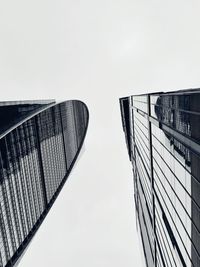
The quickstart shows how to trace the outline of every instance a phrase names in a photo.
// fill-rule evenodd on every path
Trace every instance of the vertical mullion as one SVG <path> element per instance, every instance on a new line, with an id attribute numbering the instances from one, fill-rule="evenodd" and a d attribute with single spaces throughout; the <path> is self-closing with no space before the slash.
<path id="1" fill-rule="evenodd" d="M 41 174 L 38 162 L 38 156 L 37 158 L 38 152 L 36 140 L 36 137 L 34 129 L 35 129 L 34 126 L 35 121 L 32 118 L 30 122 L 29 120 L 29 124 L 30 128 L 29 127 L 30 135 L 30 145 L 32 148 L 32 154 L 33 166 L 34 174 L 36 182 L 36 184 L 39 196 L 40 204 L 40 214 L 43 212 L 44 208 L 44 203 L 42 187 L 41 182 Z"/>
<path id="2" fill-rule="evenodd" d="M 58 158 L 59 168 L 60 172 L 59 185 L 57 186 L 59 186 L 63 179 L 66 173 L 66 171 L 63 171 L 66 169 L 65 154 L 64 149 L 63 136 L 61 120 L 60 113 L 60 105 L 58 105 L 57 108 L 57 113 L 56 117 L 58 122 L 57 125 L 56 129 L 57 131 L 57 144 L 58 142 L 57 148 L 58 154 L 57 152 Z M 64 164 L 64 168 L 63 170 L 63 166 Z"/>
<path id="3" fill-rule="evenodd" d="M 19 183 L 20 175 L 13 173 L 12 181 L 12 185 L 13 189 L 16 199 L 16 206 L 19 218 L 20 224 L 19 224 L 21 232 L 20 239 L 21 237 L 21 242 L 22 242 L 26 235 L 25 228 L 26 228 L 25 223 L 24 213 L 22 201 L 22 192 L 21 192 Z M 13 157 L 12 150 L 11 148 L 12 165 L 13 169 L 15 164 L 15 160 L 17 157 L 17 155 L 14 155 Z"/>
<path id="4" fill-rule="evenodd" d="M 53 111 L 51 108 L 48 112 L 48 116 L 50 124 L 48 124 L 47 129 L 49 136 L 49 138 L 47 140 L 50 153 L 49 154 L 51 155 L 50 160 L 50 167 L 49 165 L 51 172 L 50 170 L 51 176 L 51 198 L 53 197 L 55 185 L 55 174 L 56 170 L 55 161 L 53 150 L 53 138 L 52 134 L 53 122 Z"/>
<path id="5" fill-rule="evenodd" d="M 29 206 L 30 217 L 32 222 L 32 226 L 35 223 L 36 219 L 35 210 L 34 206 L 33 195 L 30 178 L 28 174 L 27 173 L 27 168 L 24 157 L 23 158 L 21 146 L 20 144 L 17 144 L 18 148 L 18 150 L 21 155 L 19 158 L 19 162 L 20 174 L 22 178 L 24 181 L 25 187 L 26 189 Z M 16 152 L 16 148 L 14 148 L 15 154 Z"/>
<path id="6" fill-rule="evenodd" d="M 21 209 L 22 221 L 24 224 L 23 228 L 24 234 L 24 238 L 25 238 L 29 231 L 28 226 L 28 221 L 26 208 L 24 196 L 23 190 L 24 188 L 23 183 L 23 179 L 26 178 L 22 176 L 24 175 L 18 175 L 18 179 L 16 179 L 17 191 L 20 197 L 20 205 Z M 18 129 L 16 129 L 16 135 L 18 140 L 17 145 L 19 146 L 20 143 L 23 142 L 23 136 L 18 133 Z M 24 156 L 21 153 L 20 152 L 20 158 Z M 19 156 L 18 154 L 17 156 Z"/>
<path id="7" fill-rule="evenodd" d="M 10 157 L 8 163 L 8 167 L 10 175 L 9 176 L 11 177 L 7 177 L 8 184 L 7 184 L 10 196 L 10 200 L 9 204 L 12 211 L 12 217 L 13 229 L 16 235 L 15 236 L 15 250 L 19 245 L 20 244 L 19 237 L 19 226 L 18 219 L 16 216 L 17 210 L 15 201 L 14 196 L 14 190 L 12 185 L 12 181 L 14 174 L 16 171 L 15 167 L 10 163 L 16 160 L 12 157 L 11 149 L 8 149 L 8 147 L 7 138 L 10 142 L 11 136 L 10 134 L 8 138 L 5 137 L 5 146 L 7 154 Z M 1 160 L 2 162 L 2 159 Z"/>
<path id="8" fill-rule="evenodd" d="M 2 205 L 1 207 L 2 209 L 3 217 L 3 221 L 5 232 L 6 242 L 8 251 L 7 255 L 9 260 L 10 256 L 11 258 L 12 252 L 11 242 L 10 221 L 10 217 L 9 219 L 7 208 L 8 210 L 7 202 L 7 198 L 5 196 L 5 185 L 3 181 L 1 188 Z"/>
<path id="9" fill-rule="evenodd" d="M 34 120 L 35 120 L 34 126 L 35 124 L 36 141 L 37 148 L 38 152 L 38 157 L 39 161 L 38 161 L 40 169 L 41 175 L 41 182 L 43 190 L 44 205 L 46 209 L 46 207 L 48 203 L 47 196 L 48 193 L 46 187 L 45 180 L 45 176 L 43 164 L 42 158 L 41 145 L 42 139 L 40 142 L 40 135 L 39 131 L 41 124 L 41 119 L 40 115 L 37 115 L 37 119 L 35 116 Z"/>
<path id="10" fill-rule="evenodd" d="M 5 225 L 7 221 L 5 217 L 3 216 L 7 215 L 5 213 L 5 209 L 3 196 L 2 187 L 3 181 L 6 177 L 5 176 L 5 171 L 3 167 L 2 161 L 2 157 L 0 152 L 1 173 L 2 177 L 1 176 L 0 187 L 0 223 L 1 227 L 0 227 L 3 244 L 1 251 L 1 252 L 3 255 L 3 261 L 7 262 L 10 258 L 10 253 L 8 241 L 6 229 L 6 227 Z"/>
<path id="11" fill-rule="evenodd" d="M 19 168 L 19 174 L 18 176 L 21 181 L 23 196 L 24 201 L 25 205 L 25 211 L 27 219 L 28 228 L 28 232 L 29 232 L 31 228 L 33 223 L 32 220 L 30 207 L 30 203 L 28 194 L 27 183 L 26 184 L 27 177 L 25 177 L 23 170 L 23 168 Z M 19 162 L 21 159 L 21 157 L 19 157 Z"/>
<path id="12" fill-rule="evenodd" d="M 32 188 L 33 186 L 34 199 L 36 214 L 36 222 L 40 215 L 39 205 L 38 192 L 38 190 L 36 184 L 34 172 L 33 161 L 31 147 L 29 137 L 30 137 L 30 133 L 28 127 L 28 122 L 27 122 L 23 125 L 24 139 L 24 143 L 28 152 L 26 157 L 27 159 L 27 163 L 29 171 L 29 175 L 31 182 Z"/>
<path id="13" fill-rule="evenodd" d="M 71 110 L 71 111 L 73 115 L 72 116 L 72 120 L 75 132 L 75 143 L 76 145 L 75 150 L 77 150 L 78 144 L 77 138 L 78 138 L 77 132 L 76 121 L 76 107 L 74 101 L 72 101 Z"/>
<path id="14" fill-rule="evenodd" d="M 59 122 L 58 127 L 59 147 L 60 153 L 58 153 L 59 159 L 59 166 L 61 170 L 61 177 L 62 175 L 60 182 L 59 180 L 59 185 L 65 176 L 67 171 L 66 164 L 66 159 L 65 150 L 64 137 L 63 132 L 62 119 L 61 115 L 60 104 L 58 106 L 58 110 L 57 114 Z"/>
<path id="15" fill-rule="evenodd" d="M 147 99 L 148 117 L 148 129 L 149 145 L 149 149 L 150 163 L 150 167 L 151 183 L 152 201 L 152 205 L 153 225 L 154 243 L 154 263 L 155 267 L 157 266 L 157 262 L 156 247 L 156 233 L 155 208 L 155 204 L 154 187 L 154 182 L 153 165 L 153 161 L 152 144 L 152 134 L 151 123 L 149 119 L 149 118 L 151 115 L 151 107 L 150 98 L 150 94 L 147 95 Z"/>
<path id="16" fill-rule="evenodd" d="M 59 124 L 60 120 L 59 122 L 60 117 L 58 117 L 58 111 L 59 113 L 58 107 L 55 107 L 55 150 L 56 164 L 57 168 L 56 185 L 56 191 L 59 186 L 60 182 L 62 179 L 62 172 L 60 163 L 61 163 L 60 155 L 62 151 L 60 150 L 60 146 L 59 142 L 60 144 L 59 128 Z"/>
<path id="17" fill-rule="evenodd" d="M 23 240 L 24 236 L 23 221 L 21 211 L 21 206 L 20 197 L 17 192 L 18 192 L 18 185 L 17 185 L 19 177 L 18 172 L 15 173 L 17 174 L 13 173 L 13 174 L 11 177 L 11 183 L 10 183 L 13 193 L 14 191 L 13 200 L 13 206 L 15 207 L 16 213 L 15 211 L 16 220 L 18 227 L 18 234 L 19 242 L 20 244 Z M 11 159 L 10 165 L 13 167 L 11 168 L 18 170 L 16 161 L 18 155 L 14 154 L 14 140 L 13 133 L 11 133 L 10 136 L 10 149 L 11 155 L 12 161 Z M 9 145 L 9 141 L 5 144 L 8 146 Z"/>
<path id="18" fill-rule="evenodd" d="M 135 195 L 136 211 L 138 211 L 138 200 L 139 202 L 138 196 L 139 192 L 138 191 L 138 176 L 136 168 L 137 164 L 136 166 L 136 149 L 135 138 L 135 134 L 134 119 L 135 121 L 134 114 L 133 101 L 133 97 L 131 97 L 131 108 L 130 106 L 131 111 L 131 115 L 133 120 L 132 123 L 131 132 L 132 130 L 132 137 L 131 141 L 132 141 L 134 157 L 131 158 L 133 163 L 133 171 L 135 187 L 136 192 Z M 138 228 L 138 218 L 136 215 L 136 225 Z"/>
<path id="19" fill-rule="evenodd" d="M 65 135 L 65 131 L 63 123 L 63 117 L 64 115 L 66 120 L 67 119 L 66 116 L 66 108 L 64 113 L 63 111 L 62 113 L 62 110 L 66 107 L 64 104 L 60 104 L 59 106 L 60 114 L 61 122 L 62 136 L 63 140 L 64 156 L 65 159 L 66 173 L 68 169 L 67 156 L 66 146 Z M 62 108 L 63 105 L 63 109 Z"/>
<path id="20" fill-rule="evenodd" d="M 7 175 L 6 179 L 4 180 L 5 186 L 5 190 L 6 200 L 7 204 L 6 211 L 8 215 L 9 220 L 9 226 L 11 237 L 12 245 L 11 243 L 12 249 L 12 254 L 13 254 L 17 247 L 17 243 L 16 245 L 17 240 L 15 239 L 16 235 L 16 231 L 14 219 L 12 203 L 11 202 L 11 193 L 9 187 L 9 183 L 10 177 Z"/>
<path id="21" fill-rule="evenodd" d="M 50 192 L 50 199 L 48 200 L 51 200 L 53 194 L 53 190 L 54 184 L 53 178 L 55 170 L 54 162 L 54 158 L 52 158 L 52 147 L 51 136 L 51 132 L 52 124 L 51 126 L 52 120 L 51 122 L 52 117 L 51 114 L 51 110 L 49 111 L 48 109 L 47 113 L 47 117 L 48 125 L 46 128 L 46 132 L 47 130 L 48 137 L 45 141 L 45 158 L 48 153 L 48 173 L 49 177 L 45 177 L 48 179 Z"/>
<path id="22" fill-rule="evenodd" d="M 53 107 L 52 110 L 51 114 L 52 124 L 52 130 L 54 131 L 50 139 L 52 150 L 53 159 L 54 163 L 54 175 L 53 179 L 54 183 L 53 194 L 54 195 L 57 188 L 57 180 L 59 173 L 58 167 L 57 163 L 58 163 L 57 159 L 56 142 L 56 125 L 57 123 L 55 115 L 56 117 L 56 107 Z"/>
<path id="23" fill-rule="evenodd" d="M 0 226 L 0 266 L 3 266 L 4 265 L 3 260 L 3 254 L 5 257 L 5 252 L 3 242 L 2 230 Z"/>
<path id="24" fill-rule="evenodd" d="M 57 106 L 56 115 L 56 122 L 57 120 L 56 129 L 56 144 L 57 142 L 56 149 L 57 159 L 58 163 L 59 175 L 58 186 L 59 186 L 63 179 L 66 173 L 66 167 L 64 147 L 63 138 L 62 125 L 60 113 L 60 105 Z"/>
<path id="25" fill-rule="evenodd" d="M 22 126 L 21 125 L 19 129 L 16 129 L 16 134 L 18 138 L 17 146 L 14 148 L 14 152 L 17 153 L 18 158 L 19 156 L 19 161 L 21 169 L 19 177 L 20 184 L 21 183 L 23 186 L 24 195 L 27 189 L 28 194 L 27 199 L 27 200 L 30 206 L 30 211 L 29 209 L 30 215 L 28 219 L 28 210 L 25 210 L 25 214 L 26 214 L 29 225 L 31 226 L 31 224 L 30 217 L 32 221 L 32 223 L 35 223 L 36 218 L 35 207 L 34 208 L 33 194 L 32 185 L 28 169 L 27 164 L 27 154 L 26 156 L 27 149 L 25 143 L 25 137 Z"/>
<path id="26" fill-rule="evenodd" d="M 1 200 L 0 206 L 0 219 L 1 227 L 0 227 L 2 235 L 3 244 L 2 249 L 3 247 L 3 252 L 1 249 L 1 253 L 3 253 L 3 258 L 2 256 L 3 262 L 5 258 L 5 264 L 10 258 L 9 247 L 8 242 L 6 230 L 5 225 L 4 213 L 3 209 L 2 205 L 3 206 L 2 202 Z M 2 188 L 0 185 L 0 197 L 1 199 L 3 198 L 2 195 Z"/>

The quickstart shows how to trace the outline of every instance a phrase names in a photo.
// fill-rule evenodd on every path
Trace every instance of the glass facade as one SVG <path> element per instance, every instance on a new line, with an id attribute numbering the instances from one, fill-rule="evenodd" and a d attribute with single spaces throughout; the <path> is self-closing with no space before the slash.
<path id="1" fill-rule="evenodd" d="M 79 101 L 68 101 L 57 104 L 54 102 L 34 104 L 29 103 L 28 112 L 27 111 L 27 103 L 16 103 L 8 105 L 3 105 L 2 109 L 5 122 L 7 107 L 9 115 L 13 113 L 9 111 L 23 110 L 26 114 L 26 120 L 23 112 L 21 117 L 13 118 L 16 124 L 14 127 L 7 123 L 7 133 L 1 137 L 0 142 L 0 266 L 3 267 L 13 266 L 23 252 L 48 212 L 61 189 L 77 157 L 83 142 L 86 133 L 88 122 L 88 111 L 86 105 Z M 20 116 L 20 113 L 14 113 Z M 3 130 L 6 124 L 4 122 Z M 12 127 L 10 131 L 8 127 Z M 23 123 L 18 123 L 23 120 Z"/>
<path id="2" fill-rule="evenodd" d="M 187 266 L 200 267 L 200 103 L 200 90 L 185 90 L 166 93 L 159 93 L 126 97 L 120 99 L 121 114 L 130 159 L 133 166 L 134 186 L 134 195 L 137 218 L 137 224 L 142 240 L 145 259 L 148 267 L 156 266 L 163 267 L 183 267 Z"/>

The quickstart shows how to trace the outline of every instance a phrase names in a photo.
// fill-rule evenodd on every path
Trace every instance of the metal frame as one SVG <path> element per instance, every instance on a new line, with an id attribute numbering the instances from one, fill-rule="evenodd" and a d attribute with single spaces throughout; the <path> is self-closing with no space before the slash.
<path id="1" fill-rule="evenodd" d="M 5 266 L 6 267 L 13 267 L 22 255 L 35 234 L 41 225 L 51 208 L 54 202 L 58 196 L 66 181 L 77 159 L 83 144 L 86 134 L 88 128 L 89 118 L 89 112 L 87 107 L 83 102 L 76 100 L 79 102 L 83 105 L 86 111 L 87 120 L 86 122 L 86 126 L 83 134 L 83 138 L 81 139 L 80 144 L 78 148 L 71 164 L 67 170 L 67 164 L 65 146 L 64 149 L 65 153 L 66 169 L 66 173 L 57 189 L 49 203 L 48 204 L 45 185 L 44 174 L 44 172 L 42 162 L 41 153 L 38 134 L 38 126 L 36 120 L 35 120 L 37 140 L 37 144 L 39 159 L 39 163 L 42 177 L 41 177 L 43 189 L 44 193 L 45 193 L 44 198 L 44 202 L 46 207 L 34 225 L 31 230 L 10 259 Z M 61 104 L 67 102 L 65 101 L 58 103 L 52 103 L 45 107 L 36 111 L 35 113 L 30 116 L 27 117 L 15 125 L 14 125 L 4 133 L 0 136 L 0 139 L 4 138 L 7 134 L 18 128 L 21 125 L 27 121 L 32 118 L 34 118 L 39 114 L 50 108 Z M 64 134 L 63 130 L 62 117 L 61 120 L 61 125 L 63 141 L 64 141 Z M 59 107 L 59 113 L 61 117 L 60 109 Z"/>

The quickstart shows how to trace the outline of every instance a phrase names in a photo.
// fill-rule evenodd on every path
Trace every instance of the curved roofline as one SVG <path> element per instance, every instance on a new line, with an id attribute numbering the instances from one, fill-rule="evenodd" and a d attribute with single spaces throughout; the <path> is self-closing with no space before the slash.
<path id="1" fill-rule="evenodd" d="M 9 101 L 11 100 L 5 101 L 7 100 L 3 101 L 0 101 L 0 106 L 8 106 L 24 104 L 41 104 L 39 105 L 45 104 L 56 103 L 56 100 L 54 99 L 41 99 L 43 100 L 39 99 L 40 100 L 35 99 L 33 100 L 17 100 Z"/>
<path id="2" fill-rule="evenodd" d="M 49 108 L 58 104 L 64 103 L 70 101 L 77 101 L 81 103 L 85 106 L 87 114 L 87 120 L 85 129 L 84 134 L 80 143 L 77 151 L 72 161 L 70 166 L 57 189 L 47 206 L 44 210 L 40 216 L 32 229 L 29 233 L 28 235 L 11 258 L 7 263 L 5 267 L 13 267 L 18 261 L 22 255 L 25 251 L 28 245 L 29 245 L 37 231 L 46 217 L 62 189 L 70 174 L 74 166 L 82 148 L 83 144 L 85 140 L 85 137 L 87 133 L 89 122 L 89 110 L 86 104 L 80 100 L 72 99 L 73 100 L 60 101 L 49 106 L 35 113 L 23 120 L 18 123 L 6 132 L 3 136 L 4 136 L 17 127 L 29 119 Z"/>
<path id="3" fill-rule="evenodd" d="M 44 111 L 50 108 L 59 104 L 64 103 L 70 101 L 77 101 L 82 103 L 86 108 L 88 112 L 88 119 L 89 117 L 89 112 L 88 108 L 86 104 L 80 100 L 75 99 L 71 99 L 71 100 L 60 101 L 51 103 L 47 106 L 43 107 L 40 108 L 30 115 L 29 115 L 25 118 L 23 119 L 19 122 L 15 124 L 6 130 L 1 134 L 0 135 L 0 139 L 1 139 L 7 135 L 9 133 L 28 120 L 39 114 Z M 19 101 L 7 101 L 11 103 L 11 102 L 15 103 L 13 102 L 18 102 L 19 104 Z M 48 100 L 50 101 L 53 99 Z M 31 100 L 30 100 L 31 102 L 33 101 Z M 44 101 L 46 101 L 45 99 Z M 6 100 L 5 102 L 7 102 Z"/>

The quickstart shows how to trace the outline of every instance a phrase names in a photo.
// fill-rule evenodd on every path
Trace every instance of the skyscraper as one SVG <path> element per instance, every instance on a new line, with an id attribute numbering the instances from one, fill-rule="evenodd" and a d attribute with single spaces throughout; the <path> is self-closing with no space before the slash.
<path id="1" fill-rule="evenodd" d="M 137 226 L 141 237 L 146 264 L 149 267 L 157 266 L 162 267 L 174 266 L 176 267 L 189 266 L 200 267 L 200 89 L 194 89 L 192 90 L 183 90 L 165 93 L 158 93 L 126 97 L 120 99 L 120 105 L 124 132 L 125 133 L 129 156 L 133 167 L 134 187 L 134 196 L 137 218 Z"/>
<path id="2" fill-rule="evenodd" d="M 89 116 L 87 108 L 85 104 L 79 101 L 75 100 L 57 103 L 53 100 L 47 101 L 30 101 L 0 102 L 0 266 L 3 267 L 13 266 L 19 259 L 46 216 L 62 188 L 77 158 L 83 143 L 87 129 Z"/>

